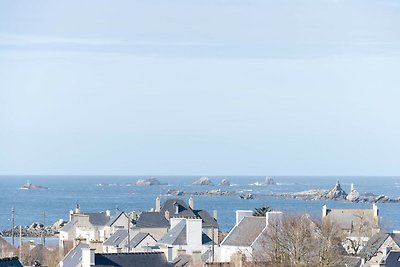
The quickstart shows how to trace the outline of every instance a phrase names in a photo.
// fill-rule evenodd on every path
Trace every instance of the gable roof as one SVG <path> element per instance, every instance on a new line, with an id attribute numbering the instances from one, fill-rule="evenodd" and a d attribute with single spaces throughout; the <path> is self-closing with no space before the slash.
<path id="1" fill-rule="evenodd" d="M 186 221 L 182 220 L 159 240 L 157 243 L 169 245 L 187 245 L 186 234 Z"/>
<path id="2" fill-rule="evenodd" d="M 184 220 L 181 221 L 173 228 L 162 237 L 161 238 L 157 243 L 157 244 L 170 245 L 187 245 L 187 239 L 186 230 L 187 232 L 186 224 L 186 220 L 182 219 Z M 206 235 L 206 234 L 202 232 L 202 245 L 209 245 L 213 244 L 211 238 Z"/>
<path id="3" fill-rule="evenodd" d="M 23 267 L 23 266 L 19 260 L 18 261 L 18 257 L 13 257 L 11 258 L 4 258 L 0 259 L 0 267 Z"/>
<path id="4" fill-rule="evenodd" d="M 391 237 L 396 244 L 400 247 L 400 234 L 398 233 L 383 233 L 379 232 L 371 237 L 368 241 L 367 243 L 362 250 L 361 249 L 360 255 L 367 260 L 371 259 L 381 247 L 383 244 L 387 239 L 387 238 Z"/>
<path id="5" fill-rule="evenodd" d="M 103 244 L 105 246 L 119 246 L 123 241 L 127 239 L 128 235 L 128 230 L 126 229 L 118 229 L 115 233 L 108 238 Z"/>
<path id="6" fill-rule="evenodd" d="M 82 248 L 89 248 L 89 245 L 82 243 L 81 243 L 76 246 L 69 252 L 67 254 L 64 258 L 63 261 L 63 266 L 67 266 L 72 267 L 77 266 L 82 260 Z"/>
<path id="7" fill-rule="evenodd" d="M 193 211 L 182 199 L 177 198 L 173 198 L 171 199 L 167 199 L 161 209 L 161 214 L 163 214 L 168 210 L 171 217 L 175 216 L 184 217 L 195 217 L 196 215 Z M 176 206 L 178 206 L 178 213 L 176 213 Z"/>
<path id="8" fill-rule="evenodd" d="M 62 232 L 60 231 L 68 232 L 73 228 L 78 221 L 76 217 L 73 217 L 71 220 L 62 227 L 61 227 L 59 231 Z"/>
<path id="9" fill-rule="evenodd" d="M 156 212 L 142 212 L 137 220 L 136 225 L 136 227 L 141 228 L 169 228 L 170 225 L 168 220 L 165 218 L 164 213 Z"/>
<path id="10" fill-rule="evenodd" d="M 99 267 L 100 266 L 108 266 L 129 267 L 155 266 L 164 267 L 168 267 L 173 266 L 167 262 L 164 252 L 142 252 L 140 253 L 105 253 L 95 254 L 95 266 Z"/>
<path id="11" fill-rule="evenodd" d="M 239 224 L 234 227 L 222 242 L 220 246 L 243 246 L 247 247 L 251 245 L 257 238 L 261 233 L 266 226 L 266 218 L 257 216 L 250 216 L 248 217 L 244 217 L 239 223 Z"/>
<path id="12" fill-rule="evenodd" d="M 364 226 L 365 230 L 375 228 L 373 227 L 378 227 L 378 218 L 374 214 L 373 209 L 327 209 L 327 214 L 324 218 L 336 223 L 342 230 L 351 230 L 359 228 Z"/>
<path id="13" fill-rule="evenodd" d="M 156 240 L 148 233 L 139 232 L 131 239 L 130 244 L 130 248 L 135 248 L 148 236 L 150 236 L 155 242 Z"/>
<path id="14" fill-rule="evenodd" d="M 112 226 L 115 222 L 121 215 L 125 214 L 125 213 L 121 211 L 115 214 L 116 215 L 111 216 L 108 222 L 107 221 L 107 226 Z"/>

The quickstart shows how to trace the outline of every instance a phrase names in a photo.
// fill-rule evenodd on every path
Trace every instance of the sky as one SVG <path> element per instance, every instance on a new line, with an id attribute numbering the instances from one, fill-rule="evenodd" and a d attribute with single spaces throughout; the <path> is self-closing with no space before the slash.
<path id="1" fill-rule="evenodd" d="M 273 0 L 135 1 L 4 1 L 0 2 L 0 175 L 90 175 L 334 175 L 400 175 L 400 2 L 396 0 Z"/>

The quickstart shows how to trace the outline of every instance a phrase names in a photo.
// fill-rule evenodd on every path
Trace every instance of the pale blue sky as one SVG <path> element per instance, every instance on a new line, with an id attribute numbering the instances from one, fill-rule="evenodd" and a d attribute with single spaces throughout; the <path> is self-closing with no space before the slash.
<path id="1" fill-rule="evenodd" d="M 400 2 L 396 0 L 338 0 L 222 1 L 216 0 L 194 1 L 0 1 L 0 174 L 127 174 L 318 175 L 400 175 Z"/>

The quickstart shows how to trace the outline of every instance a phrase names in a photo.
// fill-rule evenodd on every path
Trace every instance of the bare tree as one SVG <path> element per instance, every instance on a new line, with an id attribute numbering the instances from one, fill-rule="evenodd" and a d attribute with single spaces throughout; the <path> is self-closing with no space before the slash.
<path id="1" fill-rule="evenodd" d="M 343 255 L 343 249 L 341 245 L 342 239 L 340 229 L 331 224 L 322 224 L 312 219 L 306 214 L 301 215 L 285 215 L 279 220 L 274 221 L 268 225 L 259 240 L 258 245 L 254 251 L 253 262 L 254 266 L 334 266 L 341 266 Z"/>

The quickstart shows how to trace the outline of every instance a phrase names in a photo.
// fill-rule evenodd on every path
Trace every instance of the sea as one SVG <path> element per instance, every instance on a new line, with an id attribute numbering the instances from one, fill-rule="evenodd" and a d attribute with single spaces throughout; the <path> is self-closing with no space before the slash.
<path id="1" fill-rule="evenodd" d="M 400 196 L 400 177 L 348 177 L 272 176 L 277 185 L 258 185 L 264 180 L 266 176 L 208 176 L 216 186 L 195 186 L 191 183 L 201 176 L 82 176 L 0 176 L 0 230 L 12 228 L 11 212 L 14 207 L 15 225 L 30 225 L 35 222 L 51 225 L 59 219 L 68 220 L 69 213 L 78 203 L 82 212 L 96 212 L 110 210 L 112 214 L 118 211 L 148 211 L 155 207 L 155 200 L 157 196 L 161 196 L 161 202 L 171 197 L 165 195 L 168 190 L 193 191 L 204 191 L 216 189 L 249 193 L 295 192 L 312 189 L 329 189 L 334 187 L 337 181 L 340 181 L 342 188 L 349 193 L 352 182 L 359 193 L 371 192 L 377 195 L 383 194 L 394 198 Z M 329 208 L 372 208 L 372 203 L 353 203 L 332 200 L 310 201 L 264 196 L 258 196 L 253 199 L 242 199 L 237 196 L 194 196 L 194 203 L 195 209 L 203 209 L 209 211 L 211 215 L 217 209 L 219 226 L 222 231 L 228 231 L 235 225 L 235 210 L 252 210 L 258 207 L 267 206 L 274 210 L 297 214 L 308 213 L 316 219 L 321 219 L 322 207 L 325 203 Z M 400 203 L 383 203 L 378 205 L 381 225 L 387 231 L 400 230 Z M 155 178 L 168 185 L 140 186 L 134 186 L 137 179 Z M 48 189 L 36 190 L 25 190 L 20 188 L 29 180 L 33 184 L 48 187 Z M 222 179 L 229 179 L 231 186 L 218 186 Z M 186 202 L 190 196 L 181 196 Z"/>

